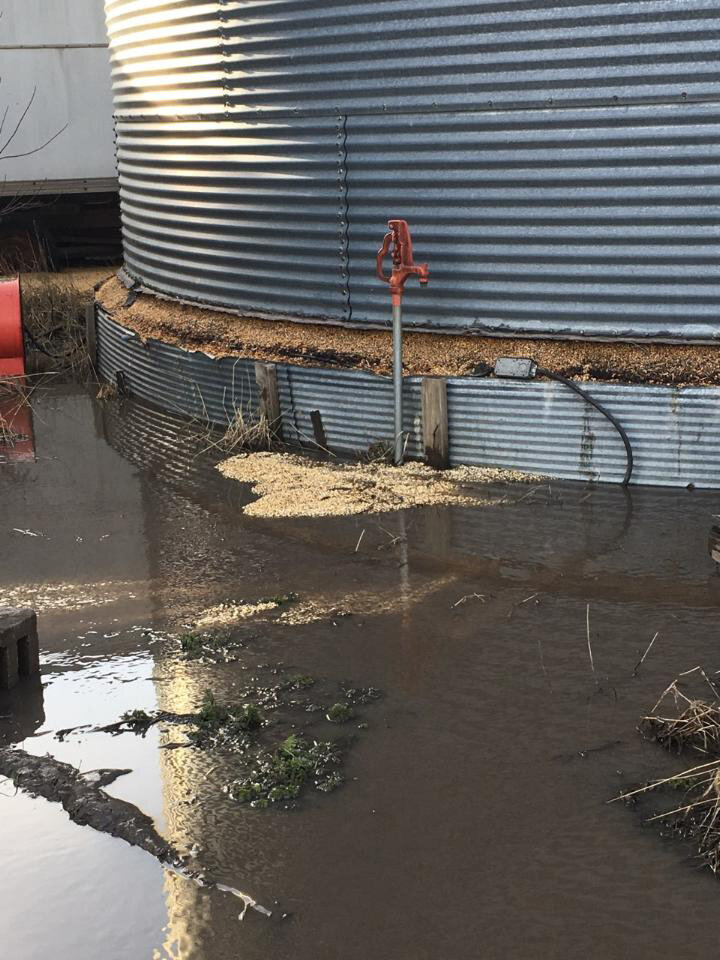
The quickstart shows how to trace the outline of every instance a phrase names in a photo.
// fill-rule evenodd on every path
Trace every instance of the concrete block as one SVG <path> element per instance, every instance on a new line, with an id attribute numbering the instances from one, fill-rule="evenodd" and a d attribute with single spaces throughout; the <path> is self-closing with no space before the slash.
<path id="1" fill-rule="evenodd" d="M 35 612 L 29 608 L 20 608 L 0 607 L 0 689 L 10 689 L 16 685 L 20 677 L 39 674 L 39 644 L 37 632 L 37 620 Z"/>

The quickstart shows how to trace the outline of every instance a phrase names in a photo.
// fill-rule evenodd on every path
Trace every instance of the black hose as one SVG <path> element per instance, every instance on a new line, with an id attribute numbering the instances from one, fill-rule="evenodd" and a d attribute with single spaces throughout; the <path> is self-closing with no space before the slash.
<path id="1" fill-rule="evenodd" d="M 624 444 L 626 452 L 626 470 L 622 484 L 623 488 L 628 485 L 633 471 L 634 460 L 630 442 L 624 429 L 617 419 L 601 404 L 575 382 L 550 370 L 538 367 L 537 374 L 548 377 L 566 385 L 607 418 L 617 430 Z"/>

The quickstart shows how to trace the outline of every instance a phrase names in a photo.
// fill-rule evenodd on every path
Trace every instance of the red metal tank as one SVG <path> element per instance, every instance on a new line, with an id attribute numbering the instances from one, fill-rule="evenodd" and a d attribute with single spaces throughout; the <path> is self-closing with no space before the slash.
<path id="1" fill-rule="evenodd" d="M 25 372 L 24 347 L 22 327 L 19 277 L 0 279 L 0 375 L 5 377 L 24 376 Z"/>

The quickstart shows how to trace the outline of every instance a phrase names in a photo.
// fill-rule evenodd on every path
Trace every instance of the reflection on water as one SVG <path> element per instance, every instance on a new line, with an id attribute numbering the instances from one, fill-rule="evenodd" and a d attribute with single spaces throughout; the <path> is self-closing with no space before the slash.
<path id="1" fill-rule="evenodd" d="M 2 820 L 3 869 L 0 873 L 0 899 L 3 921 L 2 955 L 13 960 L 36 960 L 40 957 L 60 957 L 75 960 L 96 960 L 101 957 L 128 960 L 151 956 L 153 948 L 171 942 L 172 936 L 166 928 L 167 912 L 163 892 L 163 870 L 152 857 L 111 837 L 71 823 L 60 806 L 14 792 L 8 783 L 0 783 L 0 816 Z M 158 956 L 172 956 L 164 952 Z"/>
<path id="2" fill-rule="evenodd" d="M 555 484 L 499 489 L 501 507 L 423 509 L 396 516 L 283 521 L 246 519 L 239 511 L 249 492 L 221 477 L 182 424 L 130 404 L 95 408 L 83 394 L 46 394 L 37 418 L 39 463 L 14 466 L 13 480 L 0 472 L 0 492 L 14 526 L 43 531 L 45 540 L 0 541 L 2 580 L 16 592 L 29 583 L 136 583 L 132 598 L 118 590 L 108 603 L 82 610 L 47 608 L 40 621 L 46 684 L 21 706 L 0 704 L 0 735 L 88 770 L 101 765 L 133 768 L 108 789 L 146 810 L 181 850 L 198 845 L 198 861 L 219 879 L 293 915 L 288 921 L 238 920 L 240 901 L 163 872 L 148 855 L 69 823 L 60 809 L 39 801 L 1 797 L 4 824 L 17 824 L 11 852 L 13 930 L 28 929 L 38 898 L 50 905 L 32 939 L 36 954 L 18 933 L 12 956 L 39 956 L 51 941 L 58 955 L 74 957 L 291 958 L 527 958 L 712 956 L 717 942 L 717 890 L 710 878 L 694 870 L 681 843 L 663 843 L 627 809 L 604 802 L 622 786 L 661 773 L 669 761 L 663 753 L 639 740 L 635 725 L 671 678 L 699 663 L 717 670 L 718 581 L 707 535 L 717 509 L 713 493 Z M 192 711 L 210 688 L 221 702 L 231 702 L 254 674 L 281 660 L 289 671 L 308 673 L 330 686 L 344 680 L 385 690 L 348 757 L 345 787 L 330 797 L 312 795 L 297 812 L 250 810 L 227 799 L 222 789 L 234 771 L 232 756 L 189 749 L 165 749 L 177 732 L 154 728 L 144 737 L 77 732 L 60 743 L 51 733 L 63 727 L 115 720 L 126 709 Z M 291 592 L 318 617 L 270 617 L 244 626 L 244 645 L 235 664 L 184 662 L 158 637 L 185 625 L 211 605 Z M 65 931 L 55 918 L 88 902 L 88 921 Z M 585 619 L 589 603 L 595 676 L 588 661 Z M 632 670 L 656 631 L 659 635 L 638 676 Z"/>

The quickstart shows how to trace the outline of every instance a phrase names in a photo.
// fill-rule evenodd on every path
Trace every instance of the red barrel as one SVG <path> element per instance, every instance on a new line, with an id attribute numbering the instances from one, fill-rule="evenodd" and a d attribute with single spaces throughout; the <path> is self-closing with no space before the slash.
<path id="1" fill-rule="evenodd" d="M 15 376 L 21 376 L 25 375 L 24 347 L 22 327 L 19 277 L 0 279 L 0 376 L 10 377 Z"/>

